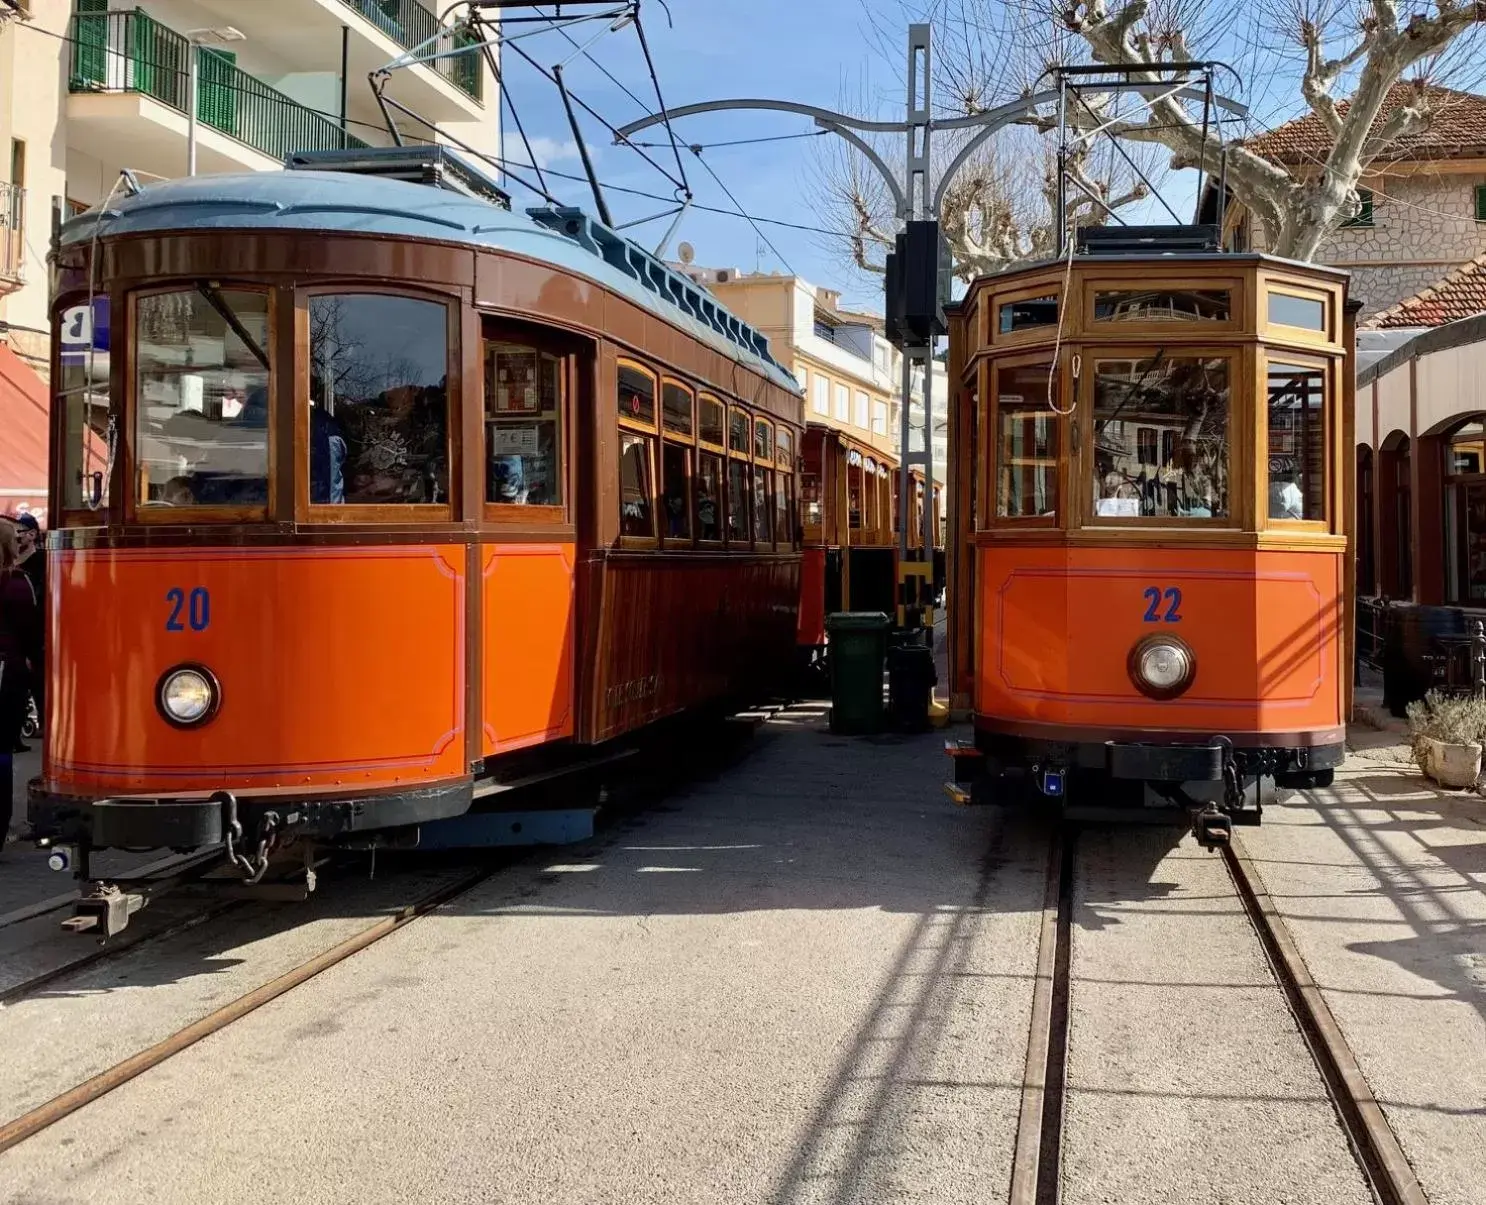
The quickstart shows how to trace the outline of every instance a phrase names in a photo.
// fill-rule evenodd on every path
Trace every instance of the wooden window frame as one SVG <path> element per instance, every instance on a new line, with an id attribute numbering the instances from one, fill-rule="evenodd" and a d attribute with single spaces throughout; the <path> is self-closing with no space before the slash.
<path id="1" fill-rule="evenodd" d="M 725 431 L 727 449 L 724 464 L 724 537 L 728 550 L 752 551 L 754 544 L 753 521 L 753 458 L 752 453 L 753 433 L 752 412 L 746 407 L 730 402 L 727 406 L 727 425 Z M 736 540 L 731 533 L 732 506 L 730 480 L 730 467 L 735 460 L 744 467 L 744 499 L 745 537 Z M 735 413 L 743 416 L 746 422 L 747 448 L 741 452 L 732 448 L 732 420 Z"/>
<path id="2" fill-rule="evenodd" d="M 656 527 L 662 549 L 672 551 L 690 550 L 698 544 L 695 487 L 695 475 L 698 462 L 695 444 L 680 437 L 662 435 L 657 446 L 657 467 L 659 475 L 656 482 L 657 500 L 664 500 L 665 494 L 664 471 L 666 446 L 680 449 L 683 454 L 683 473 L 685 496 L 685 507 L 690 535 L 685 537 L 671 537 L 664 532 L 661 507 L 656 508 Z"/>
<path id="3" fill-rule="evenodd" d="M 729 404 L 714 393 L 699 389 L 696 393 L 696 444 L 694 474 L 699 473 L 702 454 L 718 455 L 723 467 L 720 492 L 717 501 L 719 539 L 702 539 L 700 517 L 696 512 L 695 491 L 693 482 L 693 529 L 696 548 L 718 550 L 726 549 L 728 528 L 727 517 L 727 475 L 729 423 Z M 714 443 L 703 438 L 701 423 L 701 405 L 704 400 L 716 404 L 722 410 L 722 444 Z"/>
<path id="4" fill-rule="evenodd" d="M 485 523 L 496 526 L 546 526 L 570 528 L 573 523 L 573 463 L 576 446 L 573 428 L 574 399 L 580 386 L 580 353 L 560 331 L 538 325 L 518 324 L 478 311 L 480 382 L 478 469 L 481 516 Z M 562 461 L 560 471 L 562 502 L 557 505 L 522 505 L 489 502 L 488 497 L 488 415 L 484 381 L 486 350 L 488 343 L 522 344 L 559 359 L 559 434 Z"/>
<path id="5" fill-rule="evenodd" d="M 623 506 L 622 481 L 616 481 L 617 497 L 620 509 L 617 515 L 619 546 L 626 548 L 659 549 L 659 541 L 657 465 L 657 434 L 639 425 L 626 426 L 621 424 L 617 430 L 616 446 L 618 453 L 615 469 L 622 472 L 625 436 L 640 438 L 646 451 L 649 494 L 649 511 L 652 535 L 646 536 L 626 535 L 623 530 Z"/>
<path id="6" fill-rule="evenodd" d="M 1061 404 L 1068 405 L 1061 396 L 1069 390 L 1066 352 L 1054 366 L 1052 348 L 1038 351 L 1027 351 L 994 359 L 987 364 L 986 388 L 980 417 L 982 445 L 979 492 L 985 503 L 978 511 L 979 530 L 1012 529 L 1036 529 L 1053 530 L 1063 527 L 1070 512 L 1067 504 L 1070 475 L 1067 416 L 1049 410 L 1054 422 L 1053 453 L 1056 502 L 1052 515 L 1006 516 L 998 514 L 1000 437 L 999 422 L 999 372 L 1010 369 L 1054 367 Z"/>
<path id="7" fill-rule="evenodd" d="M 1202 531 L 1231 531 L 1244 529 L 1249 500 L 1241 466 L 1249 444 L 1245 431 L 1251 411 L 1243 399 L 1248 396 L 1251 359 L 1245 360 L 1246 345 L 1192 343 L 1169 349 L 1149 343 L 1099 345 L 1080 349 L 1084 370 L 1080 383 L 1079 409 L 1088 420 L 1080 424 L 1079 479 L 1074 500 L 1077 509 L 1069 509 L 1070 525 L 1087 530 L 1120 531 L 1170 529 Z M 1227 463 L 1228 511 L 1224 517 L 1199 518 L 1161 515 L 1147 516 L 1098 516 L 1094 514 L 1095 493 L 1091 476 L 1094 464 L 1095 394 L 1098 363 L 1102 360 L 1141 360 L 1165 353 L 1167 359 L 1223 359 L 1228 365 Z"/>
<path id="8" fill-rule="evenodd" d="M 660 384 L 662 376 L 657 370 L 638 360 L 620 355 L 617 359 L 614 378 L 615 396 L 614 414 L 617 433 L 616 446 L 619 452 L 617 469 L 622 465 L 623 453 L 622 435 L 628 434 L 644 436 L 648 466 L 649 506 L 652 534 L 648 536 L 623 535 L 622 487 L 619 492 L 618 535 L 619 546 L 626 548 L 655 549 L 660 548 L 659 497 L 659 446 L 663 402 Z M 626 368 L 650 378 L 653 392 L 652 421 L 624 415 L 619 408 L 619 373 Z"/>
<path id="9" fill-rule="evenodd" d="M 692 385 L 673 375 L 666 374 L 661 377 L 658 395 L 659 407 L 658 415 L 661 432 L 668 439 L 694 445 L 698 435 L 697 391 Z M 673 387 L 686 393 L 690 400 L 691 428 L 690 432 L 683 432 L 670 428 L 665 421 L 665 402 L 664 395 L 667 387 Z"/>
<path id="10" fill-rule="evenodd" d="M 1332 532 L 1338 511 L 1333 494 L 1337 483 L 1338 425 L 1335 418 L 1339 395 L 1335 361 L 1332 357 L 1261 346 L 1255 375 L 1256 391 L 1256 449 L 1263 449 L 1263 455 L 1255 457 L 1259 479 L 1256 485 L 1259 530 L 1276 530 L 1288 533 L 1307 532 L 1326 534 Z M 1322 377 L 1322 416 L 1323 482 L 1322 486 L 1323 518 L 1318 520 L 1273 518 L 1269 517 L 1269 417 L 1268 372 L 1270 365 L 1276 362 L 1320 370 Z"/>
<path id="11" fill-rule="evenodd" d="M 1003 306 L 1020 301 L 1053 298 L 1057 301 L 1059 314 L 1063 322 L 1063 337 L 1067 338 L 1072 328 L 1066 308 L 1069 294 L 1065 294 L 1062 278 L 1048 277 L 1041 281 L 1003 292 L 995 292 L 983 300 L 982 307 L 986 313 L 987 339 L 982 345 L 999 348 L 1056 340 L 1059 324 L 1053 323 L 1024 330 L 1003 333 L 1000 329 L 1000 313 Z"/>
<path id="12" fill-rule="evenodd" d="M 659 433 L 661 426 L 662 395 L 660 386 L 661 374 L 647 364 L 621 355 L 616 362 L 614 383 L 615 387 L 615 408 L 613 412 L 619 425 L 655 435 Z M 623 414 L 619 409 L 619 376 L 624 369 L 629 369 L 649 378 L 652 385 L 652 420 L 648 421 Z"/>
<path id="13" fill-rule="evenodd" d="M 269 332 L 267 352 L 270 363 L 267 386 L 268 416 L 265 430 L 267 487 L 265 504 L 257 506 L 202 505 L 140 508 L 138 497 L 138 391 L 137 306 L 141 298 L 196 292 L 196 280 L 130 290 L 124 297 L 126 350 L 121 410 L 115 410 L 117 475 L 126 486 L 120 498 L 121 523 L 145 526 L 177 526 L 189 523 L 230 524 L 268 524 L 278 502 L 279 441 L 276 437 L 281 356 L 276 340 L 281 291 L 271 284 L 212 279 L 211 283 L 219 293 L 250 292 L 268 297 L 267 327 Z M 115 483 L 110 482 L 110 498 Z"/>
<path id="14" fill-rule="evenodd" d="M 1242 276 L 1205 278 L 1196 276 L 1172 275 L 1149 278 L 1142 276 L 1089 276 L 1081 282 L 1083 330 L 1090 336 L 1112 337 L 1124 342 L 1131 337 L 1158 335 L 1165 339 L 1190 339 L 1196 342 L 1208 341 L 1214 336 L 1245 332 L 1246 298 L 1246 280 Z M 1096 319 L 1097 297 L 1102 292 L 1155 291 L 1156 290 L 1227 291 L 1229 295 L 1229 318 L 1222 321 L 1165 322 L 1161 321 L 1119 322 Z"/>
<path id="15" fill-rule="evenodd" d="M 428 525 L 453 523 L 458 512 L 454 501 L 460 494 L 464 477 L 464 447 L 459 435 L 464 412 L 464 367 L 461 354 L 463 298 L 455 292 L 342 281 L 301 287 L 294 290 L 295 361 L 293 472 L 296 518 L 302 523 L 335 526 L 377 524 Z M 445 441 L 449 502 L 442 504 L 312 503 L 309 498 L 310 480 L 309 466 L 311 353 L 310 306 L 313 299 L 324 296 L 370 296 L 393 297 L 442 305 L 446 312 L 446 424 Z"/>
<path id="16" fill-rule="evenodd" d="M 95 509 L 87 506 L 69 507 L 65 505 L 66 424 L 67 406 L 62 394 L 63 371 L 61 342 L 62 316 L 68 309 L 88 307 L 89 294 L 85 291 L 60 292 L 49 308 L 48 315 L 53 333 L 49 347 L 50 380 L 48 384 L 48 528 L 77 528 L 100 527 L 122 521 L 122 513 L 113 509 L 120 505 L 125 418 L 123 392 L 118 387 L 121 373 L 127 380 L 128 365 L 132 360 L 128 338 L 118 341 L 119 347 L 111 349 L 105 388 L 108 400 L 108 413 L 115 425 L 115 452 L 110 464 L 105 447 L 105 501 Z M 115 311 L 113 295 L 100 290 L 93 296 L 109 301 L 111 315 Z"/>
<path id="17" fill-rule="evenodd" d="M 1261 341 L 1280 341 L 1303 344 L 1332 346 L 1336 343 L 1338 326 L 1338 295 L 1333 291 L 1317 287 L 1313 288 L 1290 280 L 1270 277 L 1260 279 L 1259 290 L 1258 336 Z M 1311 302 L 1320 302 L 1322 306 L 1323 330 L 1296 326 L 1271 320 L 1269 316 L 1270 299 L 1273 294 Z"/>

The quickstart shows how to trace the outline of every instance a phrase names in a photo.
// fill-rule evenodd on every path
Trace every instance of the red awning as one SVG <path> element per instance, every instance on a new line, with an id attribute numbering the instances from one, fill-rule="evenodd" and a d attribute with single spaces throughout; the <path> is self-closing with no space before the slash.
<path id="1" fill-rule="evenodd" d="M 45 525 L 47 502 L 48 444 L 48 390 L 41 378 L 7 346 L 0 344 L 0 513 L 13 514 L 29 510 Z"/>

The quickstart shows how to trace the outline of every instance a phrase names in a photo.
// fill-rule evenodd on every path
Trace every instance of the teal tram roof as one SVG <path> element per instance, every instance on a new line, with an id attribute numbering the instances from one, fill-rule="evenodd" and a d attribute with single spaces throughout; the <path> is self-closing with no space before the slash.
<path id="1" fill-rule="evenodd" d="M 293 231 L 365 234 L 436 241 L 516 254 L 579 274 L 629 300 L 793 392 L 801 392 L 795 377 L 771 356 L 767 338 L 724 308 L 710 294 L 628 239 L 571 207 L 543 207 L 520 214 L 458 192 L 395 179 L 330 171 L 295 170 L 178 178 L 148 185 L 136 193 L 74 217 L 62 225 L 57 239 L 60 248 L 77 247 L 94 238 L 188 230 Z"/>

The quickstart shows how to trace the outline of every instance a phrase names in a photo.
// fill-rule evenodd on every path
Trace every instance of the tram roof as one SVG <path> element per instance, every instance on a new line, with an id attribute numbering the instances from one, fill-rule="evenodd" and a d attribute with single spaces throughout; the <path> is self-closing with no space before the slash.
<path id="1" fill-rule="evenodd" d="M 76 247 L 94 238 L 185 230 L 307 230 L 419 239 L 514 253 L 580 274 L 679 327 L 731 358 L 766 375 L 778 386 L 799 394 L 799 382 L 769 354 L 768 339 L 733 315 L 721 303 L 643 249 L 574 209 L 550 208 L 519 214 L 451 191 L 398 180 L 330 172 L 296 170 L 186 177 L 150 184 L 136 194 L 87 211 L 63 223 L 58 234 L 60 247 Z"/>
<path id="2" fill-rule="evenodd" d="M 1307 274 L 1329 277 L 1338 280 L 1350 279 L 1351 271 L 1331 265 L 1293 260 L 1261 252 L 1201 251 L 1164 252 L 1154 248 L 1148 252 L 1132 252 L 1077 254 L 1072 257 L 1073 266 L 1098 268 L 1109 265 L 1189 266 L 1210 269 L 1266 265 Z M 1065 256 L 1023 263 L 1004 272 L 977 277 L 974 283 L 997 281 L 1047 270 L 1067 268 L 1069 260 Z"/>

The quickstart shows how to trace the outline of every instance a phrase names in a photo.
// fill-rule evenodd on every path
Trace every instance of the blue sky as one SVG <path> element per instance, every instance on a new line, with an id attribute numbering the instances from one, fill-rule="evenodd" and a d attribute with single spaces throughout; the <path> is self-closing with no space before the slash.
<path id="1" fill-rule="evenodd" d="M 785 98 L 837 109 L 843 95 L 859 96 L 874 85 L 894 92 L 899 88 L 890 66 L 873 60 L 873 45 L 860 0 L 753 0 L 745 5 L 718 0 L 668 0 L 675 27 L 668 28 L 660 0 L 646 0 L 641 11 L 667 106 L 728 97 L 759 96 Z M 763 224 L 771 249 L 739 218 L 689 211 L 670 250 L 682 239 L 692 244 L 699 264 L 748 270 L 789 268 L 818 284 L 844 288 L 852 302 L 881 302 L 870 282 L 808 232 Z M 811 201 L 810 180 L 818 156 L 817 137 L 704 150 L 706 160 L 748 213 L 819 226 Z M 529 135 L 541 139 L 536 156 L 558 171 L 582 175 L 556 91 L 507 50 L 504 62 L 508 81 Z M 686 142 L 707 143 L 780 134 L 808 133 L 813 127 L 808 118 L 776 113 L 728 112 L 688 118 L 677 124 L 677 135 Z M 600 124 L 585 117 L 582 123 L 598 175 L 605 182 L 669 196 L 671 184 L 631 149 L 616 147 Z M 642 109 L 581 56 L 564 69 L 569 88 L 617 126 L 642 114 Z M 633 29 L 607 35 L 592 49 L 593 56 L 644 101 L 654 97 Z M 691 153 L 683 151 L 683 165 L 698 202 L 730 210 L 732 202 Z M 657 213 L 665 203 L 612 192 L 606 195 L 617 223 Z M 551 33 L 522 44 L 547 67 L 573 50 Z M 565 201 L 594 210 L 586 184 L 563 180 L 552 190 Z M 664 219 L 626 232 L 653 250 L 669 224 Z M 523 152 L 513 124 L 505 118 L 505 155 L 517 160 Z M 648 152 L 675 173 L 670 149 Z M 597 27 L 590 24 L 570 31 L 581 44 Z M 636 140 L 665 141 L 659 127 Z"/>

